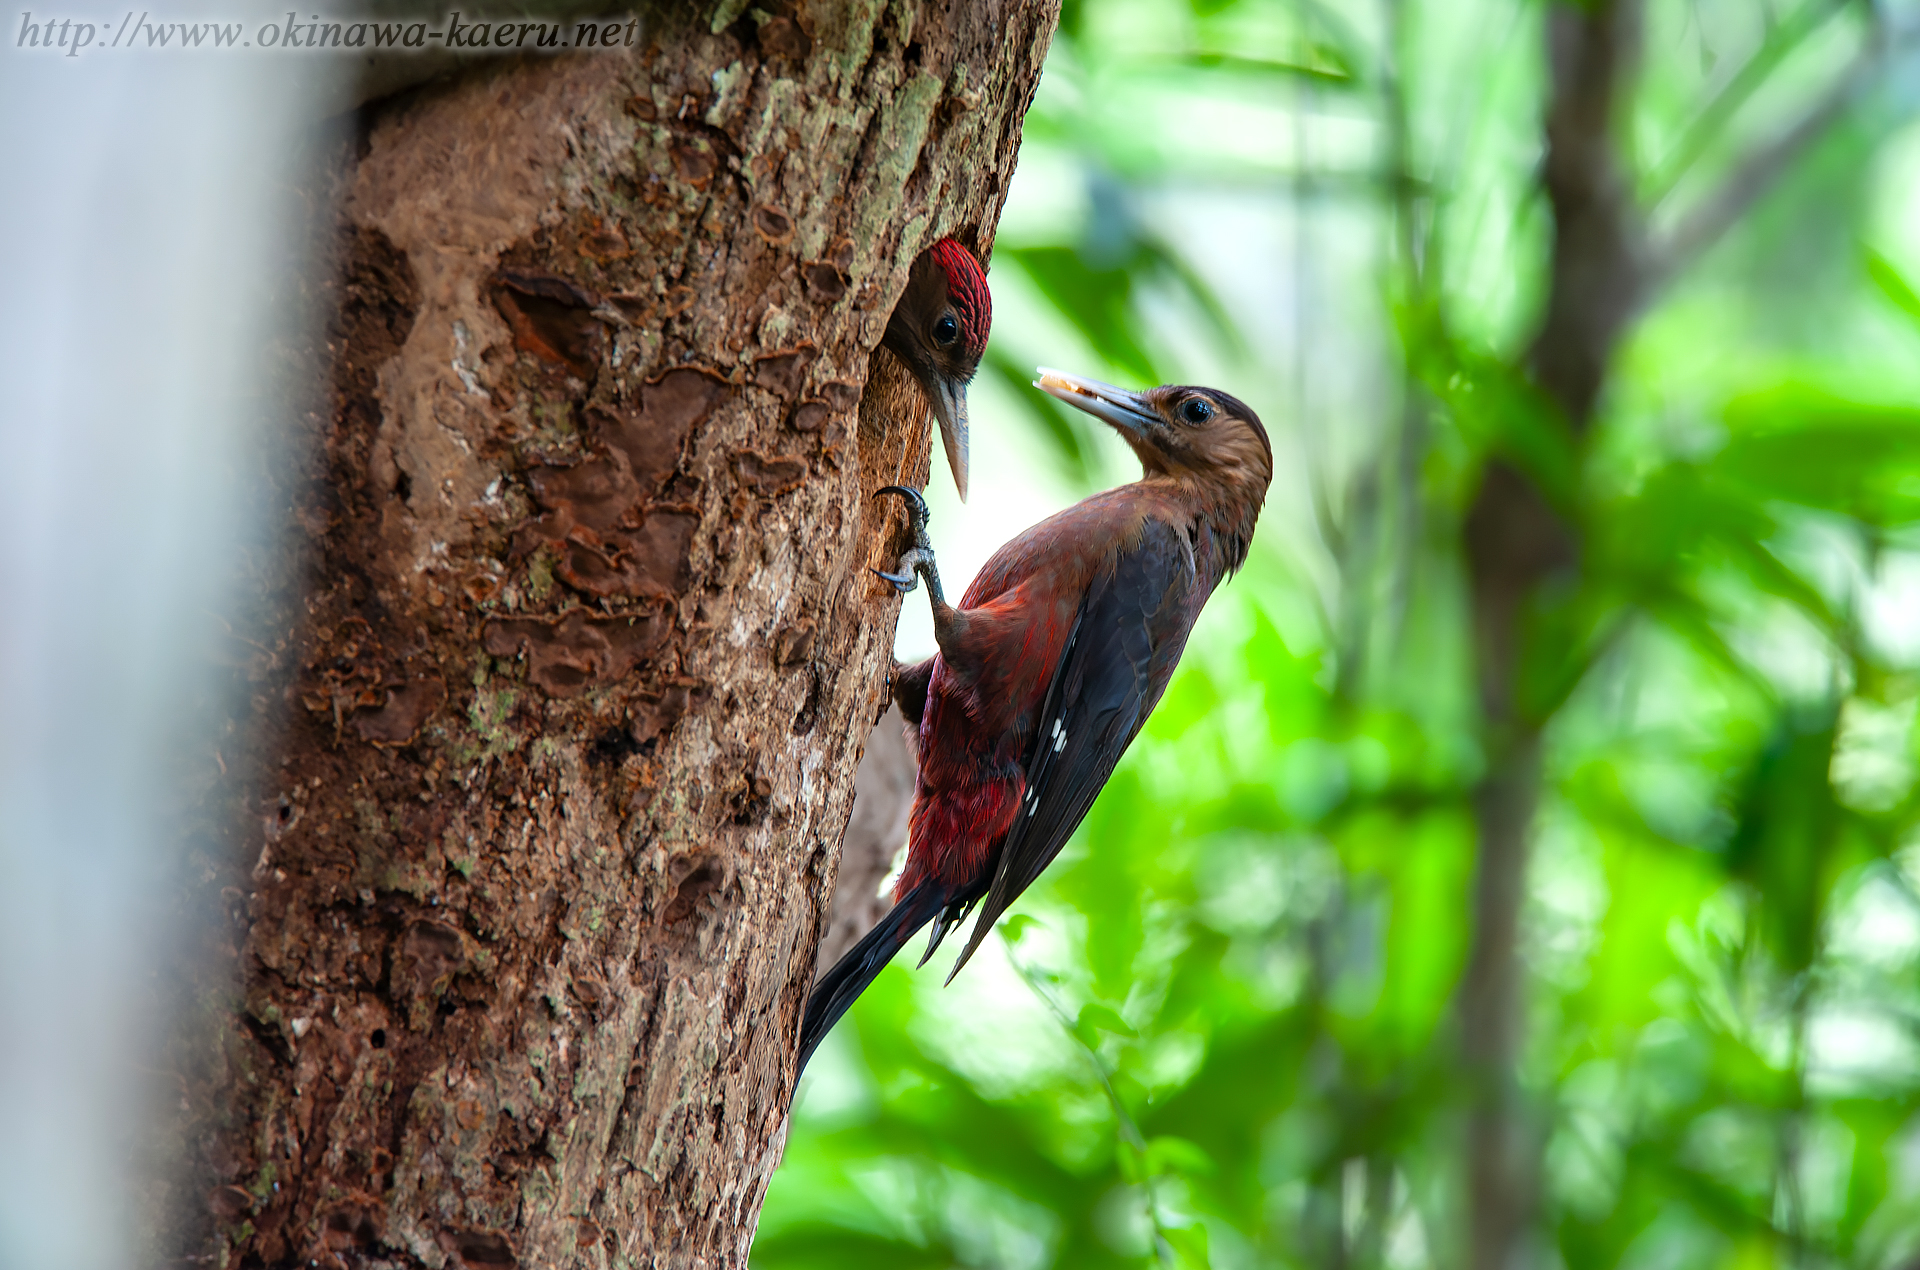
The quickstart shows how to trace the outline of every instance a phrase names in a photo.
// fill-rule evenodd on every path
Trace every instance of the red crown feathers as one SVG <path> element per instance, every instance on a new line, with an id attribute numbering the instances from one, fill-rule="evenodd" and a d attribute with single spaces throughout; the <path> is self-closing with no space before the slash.
<path id="1" fill-rule="evenodd" d="M 933 260 L 946 277 L 949 294 L 960 318 L 962 338 L 968 351 L 976 357 L 984 352 L 991 329 L 991 299 L 986 277 L 973 255 L 956 241 L 950 238 L 942 240 L 932 248 Z"/>

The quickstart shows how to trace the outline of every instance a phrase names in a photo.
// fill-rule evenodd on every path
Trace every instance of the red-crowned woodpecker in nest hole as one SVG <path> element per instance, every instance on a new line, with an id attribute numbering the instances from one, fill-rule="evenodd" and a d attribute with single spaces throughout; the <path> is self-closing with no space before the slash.
<path id="1" fill-rule="evenodd" d="M 969 436 L 966 391 L 985 351 L 991 327 L 991 300 L 984 272 L 973 255 L 953 239 L 943 239 L 914 261 L 906 289 L 891 316 L 881 343 L 913 370 L 937 419 L 949 464 L 961 501 L 967 500 Z"/>

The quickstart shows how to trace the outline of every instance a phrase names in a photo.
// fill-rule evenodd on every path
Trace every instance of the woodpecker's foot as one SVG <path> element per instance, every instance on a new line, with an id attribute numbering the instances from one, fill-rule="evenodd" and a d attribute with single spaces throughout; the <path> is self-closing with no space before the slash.
<path id="1" fill-rule="evenodd" d="M 900 557 L 894 573 L 876 569 L 872 571 L 903 595 L 917 587 L 917 577 L 924 577 L 936 608 L 945 604 L 938 576 L 936 558 L 927 530 L 929 511 L 923 498 L 918 491 L 903 486 L 889 486 L 876 491 L 875 497 L 887 494 L 899 495 L 907 502 L 909 525 L 913 546 Z"/>
<path id="2" fill-rule="evenodd" d="M 900 594 L 911 593 L 918 585 L 917 574 L 932 571 L 937 563 L 931 552 L 916 548 L 902 555 L 897 566 L 900 572 L 892 573 L 877 569 L 873 570 L 876 576 L 892 584 Z"/>

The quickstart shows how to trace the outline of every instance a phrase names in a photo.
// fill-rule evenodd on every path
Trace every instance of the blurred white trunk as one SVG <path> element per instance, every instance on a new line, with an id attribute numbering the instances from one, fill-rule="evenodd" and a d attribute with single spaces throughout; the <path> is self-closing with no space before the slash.
<path id="1" fill-rule="evenodd" d="M 915 781 L 916 755 L 898 706 L 891 706 L 870 734 L 857 772 L 855 801 L 843 844 L 827 928 L 819 946 L 816 974 L 833 965 L 886 913 L 892 902 L 879 891 L 906 839 Z"/>
<path id="2" fill-rule="evenodd" d="M 169 770 L 207 682 L 204 650 L 221 607 L 228 544 L 251 533 L 245 473 L 234 459 L 259 426 L 266 300 L 300 264 L 279 202 L 297 158 L 290 141 L 329 68 L 324 60 L 266 55 L 186 56 L 91 48 L 77 56 L 7 47 L 0 76 L 0 263 L 9 299 L 0 325 L 0 761 L 0 1266 L 116 1270 L 135 1263 L 122 1175 L 141 1102 L 140 1069 L 150 1042 L 150 981 L 157 947 L 180 935 L 160 900 L 177 842 L 167 811 L 178 801 Z"/>

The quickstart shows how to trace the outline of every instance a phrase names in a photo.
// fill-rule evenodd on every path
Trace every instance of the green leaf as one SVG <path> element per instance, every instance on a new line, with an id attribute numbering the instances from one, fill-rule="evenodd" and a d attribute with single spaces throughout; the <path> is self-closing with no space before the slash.
<path id="1" fill-rule="evenodd" d="M 1726 412 L 1732 434 L 1724 448 L 1707 463 L 1714 476 L 1745 486 L 1755 496 L 1844 513 L 1873 524 L 1906 524 L 1920 518 L 1920 410 L 1904 406 L 1853 402 L 1810 389 L 1787 388 L 1735 400 Z"/>
<path id="2" fill-rule="evenodd" d="M 1154 361 L 1142 343 L 1133 311 L 1136 275 L 1127 259 L 1103 266 L 1090 265 L 1078 250 L 1065 246 L 1007 247 L 996 252 L 996 267 L 1004 261 L 1023 269 L 1064 319 L 1074 325 L 1107 362 L 1145 387 L 1161 382 Z"/>
<path id="3" fill-rule="evenodd" d="M 1025 931 L 1031 927 L 1043 925 L 1038 918 L 1026 913 L 1012 913 L 1002 919 L 998 926 L 1001 936 L 1010 943 L 1018 942 Z"/>
<path id="4" fill-rule="evenodd" d="M 1185 1227 L 1165 1229 L 1162 1234 L 1174 1253 L 1177 1265 L 1195 1270 L 1203 1270 L 1210 1265 L 1206 1226 L 1197 1222 Z"/>
<path id="5" fill-rule="evenodd" d="M 1155 1175 L 1166 1174 L 1178 1174 L 1198 1177 L 1213 1175 L 1217 1170 L 1216 1163 L 1211 1155 L 1197 1144 L 1187 1139 L 1162 1134 L 1148 1141 L 1146 1160 L 1149 1172 Z"/>
<path id="6" fill-rule="evenodd" d="M 1306 80 L 1322 88 L 1337 92 L 1357 90 L 1362 86 L 1351 69 L 1340 64 L 1339 51 L 1328 46 L 1316 46 L 1311 52 L 1315 55 L 1314 62 L 1300 63 L 1265 57 L 1240 55 L 1224 52 L 1200 51 L 1170 55 L 1161 60 L 1171 66 L 1218 71 L 1252 77 L 1269 77 L 1287 80 Z"/>
<path id="7" fill-rule="evenodd" d="M 981 369 L 1002 382 L 1016 401 L 1024 403 L 1026 417 L 1038 426 L 1039 432 L 1063 473 L 1076 485 L 1085 486 L 1093 479 L 1096 438 L 1084 412 L 1061 408 L 1049 398 L 1044 399 L 1031 386 L 1034 366 L 1015 358 L 1003 342 L 991 343 Z"/>
<path id="8" fill-rule="evenodd" d="M 1079 1012 L 1076 1023 L 1076 1032 L 1084 1038 L 1094 1037 L 1096 1029 L 1131 1038 L 1138 1037 L 1138 1032 L 1110 1007 L 1093 1001 L 1083 1006 Z"/>
<path id="9" fill-rule="evenodd" d="M 1132 1143 L 1124 1143 L 1116 1153 L 1115 1160 L 1122 1180 L 1129 1185 L 1137 1186 L 1146 1182 L 1150 1175 L 1147 1170 L 1141 1153 Z"/>
<path id="10" fill-rule="evenodd" d="M 1868 247 L 1863 253 L 1865 271 L 1884 296 L 1920 327 L 1920 295 L 1887 258 Z"/>
<path id="11" fill-rule="evenodd" d="M 1829 780 L 1837 731 L 1838 707 L 1826 705 L 1783 710 L 1773 736 L 1755 761 L 1742 794 L 1737 826 L 1725 852 L 1730 871 L 1759 885 L 1767 934 L 1788 968 L 1797 971 L 1812 964 L 1824 898 L 1835 877 L 1830 862 L 1837 846 L 1843 815 Z"/>

